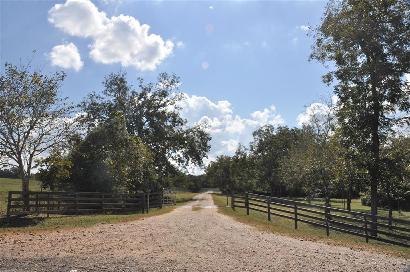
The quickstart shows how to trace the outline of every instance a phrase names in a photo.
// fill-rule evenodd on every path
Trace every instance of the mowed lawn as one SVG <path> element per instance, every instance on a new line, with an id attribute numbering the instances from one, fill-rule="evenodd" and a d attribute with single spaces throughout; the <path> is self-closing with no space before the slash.
<path id="1" fill-rule="evenodd" d="M 293 237 L 301 240 L 320 241 L 329 244 L 345 246 L 358 249 L 359 250 L 369 250 L 410 258 L 410 249 L 399 246 L 392 245 L 372 240 L 366 243 L 364 238 L 334 231 L 331 231 L 329 237 L 327 237 L 325 229 L 316 227 L 300 222 L 298 224 L 298 230 L 294 229 L 294 221 L 272 215 L 272 221 L 269 222 L 265 213 L 254 211 L 250 211 L 250 215 L 246 215 L 246 209 L 236 208 L 234 212 L 230 206 L 230 197 L 227 207 L 226 196 L 218 194 L 213 194 L 214 204 L 218 206 L 218 211 L 221 213 L 229 216 L 240 222 L 251 225 L 261 230 L 279 234 Z"/>
<path id="2" fill-rule="evenodd" d="M 6 214 L 7 204 L 8 191 L 21 191 L 22 181 L 19 179 L 4 178 L 0 178 L 0 216 Z M 41 189 L 41 185 L 39 181 L 35 180 L 30 180 L 29 187 L 30 191 L 40 191 Z"/>

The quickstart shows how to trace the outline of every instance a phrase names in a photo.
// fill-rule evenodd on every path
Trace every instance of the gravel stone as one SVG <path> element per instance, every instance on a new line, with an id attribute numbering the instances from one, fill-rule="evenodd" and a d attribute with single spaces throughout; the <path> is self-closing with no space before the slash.
<path id="1" fill-rule="evenodd" d="M 406 265 L 410 264 L 409 260 L 385 255 L 288 237 L 260 231 L 253 227 L 238 222 L 218 212 L 209 193 L 197 195 L 196 200 L 169 213 L 125 223 L 111 224 L 100 224 L 93 227 L 34 233 L 13 233 L 0 235 L 0 271 L 63 271 L 72 272 L 95 271 L 367 271 L 405 271 Z M 192 207 L 202 207 L 193 210 Z"/>

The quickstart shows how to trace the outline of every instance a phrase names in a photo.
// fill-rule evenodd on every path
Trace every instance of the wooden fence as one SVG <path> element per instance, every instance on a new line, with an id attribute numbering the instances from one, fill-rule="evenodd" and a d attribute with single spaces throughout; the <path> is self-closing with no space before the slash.
<path id="1" fill-rule="evenodd" d="M 7 217 L 14 216 L 20 216 L 34 214 L 65 214 L 82 214 L 116 212 L 129 212 L 138 211 L 148 213 L 150 208 L 162 208 L 163 204 L 163 192 L 150 193 L 128 194 L 103 193 L 99 192 L 29 192 L 28 199 L 28 205 L 25 205 L 21 191 L 8 191 L 7 210 Z"/>
<path id="2" fill-rule="evenodd" d="M 298 221 L 321 228 L 325 229 L 328 237 L 332 230 L 362 237 L 366 239 L 366 243 L 370 239 L 406 247 L 410 247 L 410 221 L 385 217 L 376 216 L 377 224 L 372 222 L 372 216 L 366 213 L 350 211 L 342 209 L 325 206 L 310 204 L 292 200 L 251 193 L 242 194 L 231 194 L 231 209 L 240 208 L 246 209 L 248 216 L 251 210 L 267 214 L 267 220 L 271 221 L 273 215 L 294 221 L 294 228 L 298 229 Z M 372 229 L 373 224 L 378 227 Z"/>
<path id="3" fill-rule="evenodd" d="M 170 191 L 168 190 L 163 192 L 163 196 L 162 201 L 163 205 L 176 205 L 176 199 L 177 201 L 176 192 Z"/>

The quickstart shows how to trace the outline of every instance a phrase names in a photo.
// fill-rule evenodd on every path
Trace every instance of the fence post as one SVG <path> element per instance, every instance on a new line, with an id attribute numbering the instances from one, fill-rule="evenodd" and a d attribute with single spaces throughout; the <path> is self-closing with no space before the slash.
<path id="1" fill-rule="evenodd" d="M 12 197 L 12 193 L 10 190 L 8 193 L 7 208 L 7 220 L 9 220 L 10 216 L 11 203 Z"/>
<path id="2" fill-rule="evenodd" d="M 147 213 L 149 213 L 150 205 L 150 194 L 148 191 L 147 196 Z"/>
<path id="3" fill-rule="evenodd" d="M 102 198 L 101 207 L 101 208 L 104 213 L 104 193 L 102 193 L 101 198 Z"/>
<path id="4" fill-rule="evenodd" d="M 389 230 L 392 230 L 392 209 L 390 205 L 389 210 L 389 215 L 388 220 Z"/>
<path id="5" fill-rule="evenodd" d="M 271 206 L 270 208 L 271 200 L 271 196 L 269 196 L 267 200 L 268 201 L 267 205 L 268 203 L 268 221 L 271 221 Z"/>
<path id="6" fill-rule="evenodd" d="M 247 192 L 245 195 L 245 203 L 247 215 L 249 215 L 249 197 Z"/>
<path id="7" fill-rule="evenodd" d="M 329 230 L 329 210 L 327 206 L 326 205 L 325 212 L 325 217 L 326 229 L 326 233 L 328 237 L 330 235 Z"/>
<path id="8" fill-rule="evenodd" d="M 124 205 L 124 209 L 127 213 L 129 209 L 128 200 L 128 194 L 125 195 Z"/>
<path id="9" fill-rule="evenodd" d="M 79 193 L 75 192 L 75 211 L 77 215 L 79 212 L 79 207 L 78 194 Z"/>
<path id="10" fill-rule="evenodd" d="M 146 207 L 146 202 L 145 193 L 142 193 L 142 208 L 141 206 L 142 210 L 142 213 L 145 213 Z"/>
<path id="11" fill-rule="evenodd" d="M 294 204 L 294 217 L 295 223 L 294 221 L 295 227 L 296 230 L 298 228 L 297 221 L 298 223 L 297 210 L 297 206 L 298 205 Z"/>
<path id="12" fill-rule="evenodd" d="M 47 195 L 47 217 L 49 217 L 50 205 L 50 192 L 48 192 Z"/>
<path id="13" fill-rule="evenodd" d="M 365 227 L 365 234 L 366 242 L 367 244 L 369 239 L 368 236 L 368 225 L 367 227 L 368 223 L 367 225 L 367 219 L 366 215 L 364 215 Z"/>
<path id="14" fill-rule="evenodd" d="M 231 206 L 232 210 L 235 210 L 235 196 L 233 192 L 231 194 Z"/>
<path id="15" fill-rule="evenodd" d="M 162 210 L 163 206 L 163 198 L 164 200 L 163 196 L 164 194 L 163 189 L 160 194 L 160 207 Z"/>
<path id="16" fill-rule="evenodd" d="M 37 191 L 36 196 L 36 212 L 38 216 L 39 213 L 39 196 Z"/>

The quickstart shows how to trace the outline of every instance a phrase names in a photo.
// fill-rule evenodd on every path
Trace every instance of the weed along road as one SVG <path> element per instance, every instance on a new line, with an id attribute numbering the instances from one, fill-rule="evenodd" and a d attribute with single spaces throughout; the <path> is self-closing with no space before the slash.
<path id="1" fill-rule="evenodd" d="M 314 242 L 306 241 L 259 231 L 253 227 L 238 222 L 226 216 L 219 214 L 209 193 L 204 193 L 196 196 L 196 200 L 169 213 L 131 222 L 114 224 L 101 224 L 88 228 L 55 230 L 45 232 L 0 234 L 0 271 L 169 271 L 404 271 L 407 261 L 400 258 Z"/>

